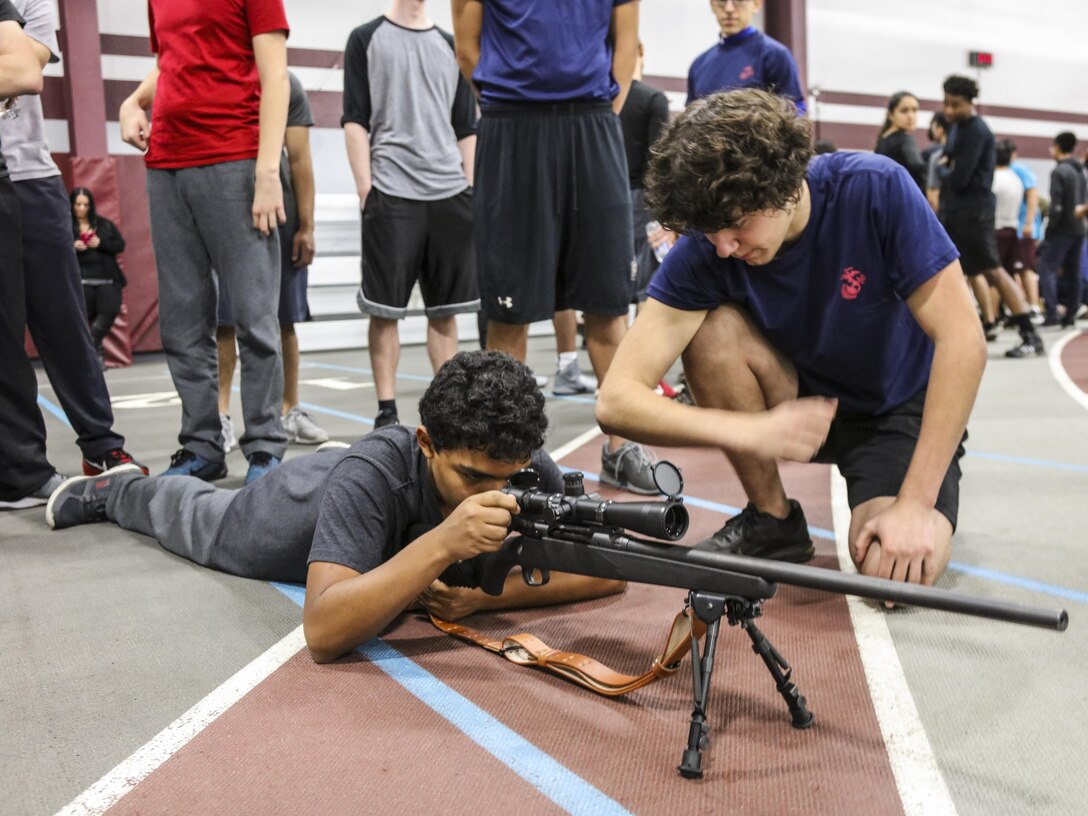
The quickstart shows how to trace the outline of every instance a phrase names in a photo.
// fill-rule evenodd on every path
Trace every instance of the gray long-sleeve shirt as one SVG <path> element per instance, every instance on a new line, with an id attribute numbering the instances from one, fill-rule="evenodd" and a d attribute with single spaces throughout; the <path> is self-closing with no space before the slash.
<path id="1" fill-rule="evenodd" d="M 1085 220 L 1076 216 L 1075 209 L 1088 201 L 1088 180 L 1085 176 L 1084 168 L 1074 157 L 1068 157 L 1059 161 L 1052 172 L 1050 193 L 1051 197 L 1047 235 L 1069 235 L 1078 237 L 1086 235 Z"/>

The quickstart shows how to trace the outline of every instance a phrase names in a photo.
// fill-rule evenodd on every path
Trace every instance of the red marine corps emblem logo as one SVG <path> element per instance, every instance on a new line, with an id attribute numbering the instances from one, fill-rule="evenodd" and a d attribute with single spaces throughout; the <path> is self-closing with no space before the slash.
<path id="1" fill-rule="evenodd" d="M 844 300 L 855 300 L 860 293 L 862 287 L 866 280 L 866 276 L 858 270 L 852 267 L 846 267 L 843 272 L 840 279 L 843 282 L 841 288 L 841 295 Z"/>
<path id="2" fill-rule="evenodd" d="M 739 75 L 739 79 L 742 81 L 745 81 L 751 78 L 756 74 L 752 65 L 746 65 Z"/>

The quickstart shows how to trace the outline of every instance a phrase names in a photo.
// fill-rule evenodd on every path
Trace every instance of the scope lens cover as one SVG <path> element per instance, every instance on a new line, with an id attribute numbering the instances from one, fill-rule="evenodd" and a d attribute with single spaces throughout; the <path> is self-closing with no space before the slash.
<path id="1" fill-rule="evenodd" d="M 662 460 L 653 467 L 653 475 L 656 486 L 661 493 L 670 497 L 678 496 L 683 490 L 683 481 L 680 469 L 670 462 Z"/>

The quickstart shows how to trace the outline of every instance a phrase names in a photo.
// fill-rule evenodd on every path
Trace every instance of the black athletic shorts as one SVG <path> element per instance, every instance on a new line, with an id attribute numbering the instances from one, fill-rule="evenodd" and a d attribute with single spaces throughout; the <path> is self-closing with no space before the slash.
<path id="1" fill-rule="evenodd" d="M 941 218 L 942 223 L 961 256 L 960 260 L 964 273 L 968 276 L 974 276 L 1001 266 L 998 252 L 994 224 L 994 210 L 990 208 L 979 210 L 968 210 L 942 213 Z"/>
<path id="2" fill-rule="evenodd" d="M 487 318 L 504 323 L 522 325 L 551 318 L 556 310 L 575 308 L 594 315 L 613 316 L 625 314 L 633 297 L 636 274 L 627 169 L 621 126 L 609 103 L 596 102 L 484 107 L 478 128 L 476 158 L 475 223 L 482 307 Z"/>
<path id="3" fill-rule="evenodd" d="M 412 289 L 418 280 L 428 319 L 479 311 L 479 304 L 472 222 L 472 188 L 449 198 L 427 201 L 412 200 L 387 194 L 374 187 L 368 194 L 362 214 L 362 283 L 356 299 L 362 313 L 385 319 L 405 318 Z"/>
<path id="4" fill-rule="evenodd" d="M 905 403 L 880 416 L 856 414 L 839 411 L 832 422 L 826 443 L 812 461 L 828 464 L 837 464 L 847 484 L 850 509 L 874 498 L 897 496 L 912 458 L 920 432 L 926 391 L 924 389 Z M 963 442 L 967 439 L 966 430 L 940 487 L 936 507 L 951 523 L 954 531 L 957 524 L 960 471 L 959 460 L 964 454 Z"/>

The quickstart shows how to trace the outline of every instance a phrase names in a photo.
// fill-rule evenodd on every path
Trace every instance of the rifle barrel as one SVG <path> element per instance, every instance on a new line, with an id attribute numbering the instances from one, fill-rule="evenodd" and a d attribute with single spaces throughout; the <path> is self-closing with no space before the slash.
<path id="1" fill-rule="evenodd" d="M 620 546 L 629 551 L 653 555 L 760 577 L 774 582 L 920 607 L 970 615 L 1064 632 L 1069 624 L 1066 609 L 1049 609 L 998 599 L 981 597 L 949 590 L 814 567 L 737 555 L 697 550 L 681 546 L 658 544 L 627 537 Z"/>

